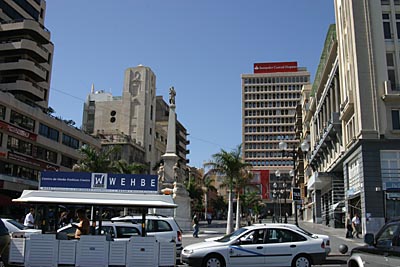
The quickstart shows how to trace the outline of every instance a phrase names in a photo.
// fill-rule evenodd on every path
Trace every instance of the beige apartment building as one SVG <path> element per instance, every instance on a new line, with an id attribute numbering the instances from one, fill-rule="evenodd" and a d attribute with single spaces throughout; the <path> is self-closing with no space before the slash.
<path id="1" fill-rule="evenodd" d="M 24 189 L 37 189 L 40 171 L 51 170 L 69 171 L 76 162 L 81 158 L 78 149 L 85 144 L 100 148 L 100 142 L 74 126 L 71 120 L 51 116 L 51 110 L 48 106 L 53 52 L 54 46 L 50 40 L 50 32 L 44 26 L 46 2 L 42 0 L 26 1 L 16 1 L 6 0 L 0 2 L 0 214 L 19 214 L 15 211 L 16 206 L 12 204 L 11 199 L 18 197 Z"/>
<path id="2" fill-rule="evenodd" d="M 245 162 L 250 163 L 253 167 L 253 171 L 257 172 L 258 181 L 261 185 L 261 194 L 267 204 L 267 209 L 276 211 L 276 202 L 282 203 L 283 209 L 279 212 L 292 214 L 291 202 L 289 198 L 293 179 L 289 173 L 294 169 L 293 154 L 289 152 L 298 147 L 300 141 L 296 136 L 296 108 L 299 103 L 302 87 L 310 83 L 310 74 L 305 67 L 298 67 L 297 62 L 276 62 L 272 63 L 254 63 L 254 74 L 242 74 L 242 140 L 243 158 Z M 288 146 L 285 152 L 278 146 L 283 141 Z"/>

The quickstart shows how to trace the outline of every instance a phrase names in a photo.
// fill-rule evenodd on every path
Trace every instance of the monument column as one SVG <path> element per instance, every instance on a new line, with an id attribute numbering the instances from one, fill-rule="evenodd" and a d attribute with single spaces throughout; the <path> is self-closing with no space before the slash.
<path id="1" fill-rule="evenodd" d="M 174 202 L 179 206 L 174 211 L 174 215 L 175 219 L 181 228 L 185 230 L 191 230 L 191 209 L 190 204 L 191 200 L 187 191 L 183 184 L 181 182 L 183 181 L 182 172 L 179 167 L 178 161 L 178 157 L 176 154 L 176 114 L 175 110 L 176 108 L 175 99 L 176 93 L 173 86 L 169 90 L 169 116 L 168 120 L 167 143 L 166 153 L 162 155 L 163 163 L 163 181 L 161 185 L 161 192 L 165 193 L 170 191 L 172 189 Z"/>

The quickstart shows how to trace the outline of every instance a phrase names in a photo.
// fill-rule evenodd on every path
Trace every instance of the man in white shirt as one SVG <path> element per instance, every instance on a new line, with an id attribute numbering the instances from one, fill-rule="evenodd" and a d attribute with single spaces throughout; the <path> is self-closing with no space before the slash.
<path id="1" fill-rule="evenodd" d="M 353 218 L 352 220 L 353 230 L 353 236 L 356 236 L 356 238 L 359 238 L 360 229 L 361 223 L 360 219 L 357 213 L 356 213 Z"/>
<path id="2" fill-rule="evenodd" d="M 25 216 L 24 225 L 27 228 L 33 229 L 34 227 L 34 212 L 35 212 L 34 208 L 30 208 L 30 212 Z"/>

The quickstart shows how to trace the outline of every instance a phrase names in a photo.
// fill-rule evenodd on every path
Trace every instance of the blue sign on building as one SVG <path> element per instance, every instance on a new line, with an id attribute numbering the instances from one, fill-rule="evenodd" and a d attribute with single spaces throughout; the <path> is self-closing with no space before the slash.
<path id="1" fill-rule="evenodd" d="M 156 175 L 121 174 L 96 173 L 74 172 L 51 172 L 46 171 L 42 172 L 39 184 L 39 188 L 43 190 L 58 190 L 81 191 L 111 192 L 132 193 L 130 192 L 151 193 L 158 192 L 158 179 Z"/>

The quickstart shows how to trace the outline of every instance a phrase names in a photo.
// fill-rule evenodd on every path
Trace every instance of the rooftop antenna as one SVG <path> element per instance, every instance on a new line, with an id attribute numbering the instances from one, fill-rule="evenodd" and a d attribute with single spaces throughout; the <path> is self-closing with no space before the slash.
<path id="1" fill-rule="evenodd" d="M 95 91 L 94 90 L 94 83 L 92 83 L 91 88 L 91 92 L 93 95 Z"/>

